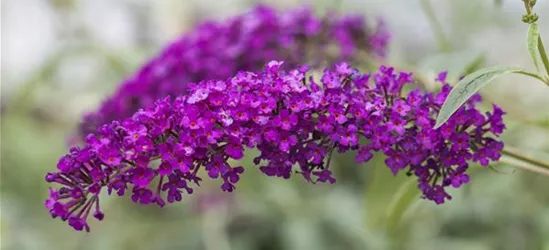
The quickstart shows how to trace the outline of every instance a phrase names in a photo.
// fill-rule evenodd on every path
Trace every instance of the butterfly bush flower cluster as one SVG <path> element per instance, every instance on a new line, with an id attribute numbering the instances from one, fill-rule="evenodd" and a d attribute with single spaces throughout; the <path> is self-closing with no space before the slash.
<path id="1" fill-rule="evenodd" d="M 309 8 L 302 8 L 290 11 L 279 12 L 272 8 L 260 5 L 249 12 L 224 21 L 209 21 L 201 24 L 193 31 L 174 41 L 133 75 L 126 79 L 112 96 L 105 100 L 97 111 L 86 115 L 80 127 L 80 134 L 83 138 L 102 124 L 130 116 L 140 108 L 152 106 L 155 100 L 168 95 L 177 96 L 185 93 L 187 83 L 211 79 L 224 79 L 232 76 L 240 70 L 255 71 L 260 70 L 269 60 L 281 60 L 286 62 L 285 66 L 289 69 L 302 64 L 312 65 L 356 60 L 359 56 L 363 58 L 365 53 L 384 58 L 390 35 L 382 21 L 377 22 L 376 27 L 369 27 L 362 16 L 338 16 L 330 13 L 324 17 L 316 17 Z"/>
<path id="2" fill-rule="evenodd" d="M 45 205 L 53 217 L 60 217 L 77 230 L 90 230 L 86 222 L 89 214 L 100 220 L 104 217 L 99 205 L 99 193 L 127 195 L 136 203 L 164 205 L 182 200 L 185 195 L 191 194 L 204 178 L 218 179 L 222 190 L 232 192 L 245 170 L 242 166 L 234 166 L 228 163 L 243 158 L 246 150 L 255 148 L 257 152 L 253 161 L 259 171 L 268 176 L 286 178 L 298 174 L 311 183 L 323 182 L 334 183 L 335 179 L 330 165 L 332 154 L 354 151 L 357 163 L 368 162 L 376 151 L 386 156 L 386 166 L 395 174 L 402 172 L 416 178 L 423 197 L 439 204 L 451 198 L 445 189 L 449 187 L 457 188 L 470 180 L 467 172 L 470 162 L 477 162 L 484 166 L 499 158 L 503 144 L 495 138 L 506 128 L 502 121 L 503 110 L 495 106 L 491 112 L 483 113 L 474 107 L 481 97 L 475 96 L 439 129 L 433 129 L 436 115 L 451 88 L 445 81 L 443 73 L 438 78 L 443 90 L 438 94 L 424 93 L 419 89 L 408 91 L 414 82 L 411 73 L 396 72 L 390 67 L 382 67 L 372 75 L 362 74 L 345 62 L 326 69 L 320 79 L 313 78 L 306 66 L 285 72 L 282 62 L 271 61 L 258 73 L 243 71 L 224 81 L 210 80 L 188 85 L 189 94 L 172 99 L 168 97 L 157 100 L 152 107 L 137 111 L 131 118 L 102 125 L 96 132 L 87 136 L 85 146 L 72 148 L 58 163 L 56 172 L 46 174 L 46 180 L 61 186 L 51 190 Z"/>

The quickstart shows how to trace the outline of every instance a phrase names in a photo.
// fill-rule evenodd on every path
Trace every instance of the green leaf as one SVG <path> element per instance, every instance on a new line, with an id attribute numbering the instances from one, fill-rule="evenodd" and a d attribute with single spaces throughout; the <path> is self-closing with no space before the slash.
<path id="1" fill-rule="evenodd" d="M 538 24 L 536 23 L 532 23 L 531 25 L 530 23 L 528 30 L 527 41 L 528 51 L 533 62 L 536 68 L 536 71 L 539 73 L 538 49 L 539 35 L 539 31 Z"/>
<path id="2" fill-rule="evenodd" d="M 453 113 L 454 113 L 473 95 L 480 89 L 488 84 L 496 78 L 504 74 L 524 72 L 521 68 L 500 66 L 481 69 L 465 77 L 455 85 L 443 105 L 440 111 L 436 121 L 435 129 L 439 127 L 449 119 Z"/>
<path id="3" fill-rule="evenodd" d="M 372 160 L 365 164 L 368 168 L 368 179 L 363 191 L 364 197 L 364 220 L 366 227 L 376 231 L 384 230 L 388 224 L 389 215 L 388 211 L 391 210 L 395 200 L 394 195 L 397 193 L 401 194 L 400 188 L 402 184 L 410 180 L 406 175 L 402 174 L 394 176 L 384 163 L 384 157 L 376 153 Z"/>
<path id="4" fill-rule="evenodd" d="M 538 48 L 539 54 L 543 63 L 546 72 L 548 77 L 546 79 L 542 79 L 544 78 L 540 76 L 540 80 L 544 81 L 549 87 L 549 58 L 544 46 L 541 36 L 541 35 L 538 34 Z"/>
<path id="5" fill-rule="evenodd" d="M 477 70 L 481 68 L 484 63 L 486 58 L 485 54 L 479 54 L 476 58 L 467 65 L 466 66 L 461 73 L 462 73 L 461 76 L 465 76 L 472 73 Z"/>
<path id="6" fill-rule="evenodd" d="M 401 221 L 406 211 L 416 202 L 420 200 L 421 194 L 420 190 L 417 186 L 417 180 L 413 179 L 404 182 L 394 196 L 390 206 L 389 205 L 387 216 L 387 233 L 394 233 Z"/>

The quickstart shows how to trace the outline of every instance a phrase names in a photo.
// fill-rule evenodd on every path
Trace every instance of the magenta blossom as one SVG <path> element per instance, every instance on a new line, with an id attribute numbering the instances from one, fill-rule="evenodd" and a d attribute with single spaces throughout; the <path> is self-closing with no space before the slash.
<path id="1" fill-rule="evenodd" d="M 170 95 L 173 97 L 186 94 L 188 83 L 211 79 L 223 79 L 233 76 L 239 71 L 258 71 L 270 60 L 284 60 L 286 70 L 306 64 L 318 67 L 326 63 L 334 63 L 344 61 L 364 60 L 365 53 L 380 57 L 385 57 L 390 34 L 381 20 L 375 25 L 368 25 L 362 16 L 339 16 L 332 13 L 322 17 L 316 16 L 310 8 L 302 8 L 286 11 L 278 11 L 268 6 L 260 5 L 243 14 L 223 21 L 207 21 L 199 25 L 191 32 L 182 36 L 168 45 L 134 74 L 123 81 L 114 94 L 105 100 L 97 110 L 85 116 L 80 127 L 80 135 L 83 139 L 87 134 L 93 132 L 102 124 L 128 117 L 141 108 L 154 106 L 154 100 Z M 206 89 L 198 89 L 189 98 L 189 102 L 198 102 L 206 98 L 211 98 L 219 93 L 212 93 Z M 269 98 L 265 100 L 252 100 L 258 104 L 273 101 Z M 300 85 L 287 85 L 289 90 Z M 305 100 L 298 99 L 294 100 L 297 104 Z M 292 78 L 300 76 L 287 75 Z M 218 90 L 223 86 L 215 86 Z"/>
<path id="2" fill-rule="evenodd" d="M 445 191 L 449 186 L 457 188 L 470 180 L 466 172 L 471 161 L 484 165 L 499 159 L 503 144 L 495 139 L 505 128 L 500 117 L 505 113 L 495 106 L 493 112 L 484 114 L 473 107 L 478 98 L 472 99 L 463 107 L 440 129 L 434 130 L 435 118 L 441 105 L 437 100 L 446 98 L 451 88 L 444 81 L 442 92 L 437 94 L 425 93 L 415 90 L 405 95 L 402 87 L 414 81 L 410 73 L 396 72 L 390 67 L 382 67 L 374 75 L 363 75 L 345 63 L 326 69 L 319 82 L 311 77 L 305 77 L 309 72 L 303 68 L 284 72 L 281 62 L 270 62 L 261 73 L 242 72 L 224 81 L 205 81 L 189 85 L 189 95 L 180 96 L 172 100 L 168 97 L 157 100 L 152 107 L 139 110 L 130 118 L 105 124 L 88 136 L 84 147 L 74 148 L 59 160 L 58 171 L 46 175 L 47 182 L 60 184 L 58 188 L 51 190 L 46 205 L 52 216 L 65 220 L 77 230 L 89 230 L 87 223 L 88 214 L 93 210 L 99 220 L 104 216 L 99 207 L 99 195 L 104 189 L 109 194 L 116 192 L 119 196 L 131 192 L 131 198 L 135 203 L 164 205 L 166 199 L 168 203 L 180 201 L 206 178 L 219 179 L 222 191 L 232 192 L 246 168 L 239 166 L 230 166 L 229 160 L 243 158 L 245 148 L 255 148 L 260 152 L 252 161 L 265 175 L 288 178 L 297 172 L 310 182 L 336 183 L 329 163 L 333 153 L 355 151 L 357 162 L 368 162 L 376 151 L 386 156 L 385 163 L 392 173 L 404 172 L 416 178 L 423 197 L 439 204 L 452 197 Z M 479 124 L 477 120 L 465 117 L 478 117 L 485 122 Z"/>

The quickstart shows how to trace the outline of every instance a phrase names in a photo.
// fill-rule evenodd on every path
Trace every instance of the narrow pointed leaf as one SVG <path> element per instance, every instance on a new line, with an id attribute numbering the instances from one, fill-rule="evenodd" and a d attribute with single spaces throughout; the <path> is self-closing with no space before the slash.
<path id="1" fill-rule="evenodd" d="M 461 75 L 459 76 L 465 76 L 472 73 L 477 70 L 481 68 L 484 63 L 486 58 L 485 54 L 479 54 L 475 59 L 468 64 L 466 66 L 461 72 Z"/>
<path id="2" fill-rule="evenodd" d="M 453 113 L 454 113 L 473 95 L 480 89 L 488 84 L 496 78 L 504 74 L 523 72 L 522 69 L 514 67 L 497 66 L 488 68 L 481 69 L 465 77 L 455 85 L 445 101 L 437 118 L 435 128 L 439 127 L 449 119 Z"/>
<path id="3" fill-rule="evenodd" d="M 549 58 L 548 54 L 545 49 L 544 46 L 542 39 L 540 34 L 538 34 L 538 44 L 537 42 L 538 50 L 539 54 L 541 58 L 541 60 L 545 68 L 548 78 L 546 80 L 540 79 L 543 81 L 549 86 Z M 540 73 L 539 71 L 538 74 Z"/>
<path id="4" fill-rule="evenodd" d="M 539 31 L 538 24 L 536 23 L 532 23 L 531 25 L 530 23 L 528 30 L 527 41 L 528 51 L 537 71 L 539 73 L 538 49 L 539 35 Z"/>
<path id="5" fill-rule="evenodd" d="M 394 233 L 396 229 L 397 229 L 405 214 L 415 202 L 419 201 L 421 196 L 421 192 L 417 187 L 417 180 L 409 180 L 403 183 L 399 189 L 393 197 L 391 204 L 388 209 L 387 218 L 387 229 L 388 233 Z"/>

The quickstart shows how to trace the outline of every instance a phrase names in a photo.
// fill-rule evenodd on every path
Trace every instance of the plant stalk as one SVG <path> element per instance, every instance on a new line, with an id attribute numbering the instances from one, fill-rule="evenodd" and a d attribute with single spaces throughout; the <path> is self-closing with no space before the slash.
<path id="1" fill-rule="evenodd" d="M 500 158 L 499 162 L 502 163 L 507 164 L 514 167 L 527 171 L 535 173 L 544 175 L 549 177 L 549 169 L 544 168 L 522 161 L 516 159 L 505 155 Z"/>
<path id="2" fill-rule="evenodd" d="M 441 24 L 437 18 L 434 10 L 429 0 L 421 0 L 421 2 L 422 8 L 425 13 L 434 32 L 441 51 L 447 51 L 451 49 L 451 45 L 449 40 L 446 36 L 443 31 L 442 25 Z"/>
<path id="3" fill-rule="evenodd" d="M 540 76 L 534 73 L 523 71 L 518 71 L 515 73 L 520 74 L 532 77 L 541 81 L 548 85 L 549 85 L 549 81 L 548 81 L 544 79 Z"/>
<path id="4" fill-rule="evenodd" d="M 549 162 L 534 156 L 531 154 L 524 152 L 519 149 L 513 147 L 507 146 L 505 146 L 502 151 L 503 154 L 512 157 L 521 161 L 525 162 L 541 167 L 546 168 L 549 172 Z"/>

